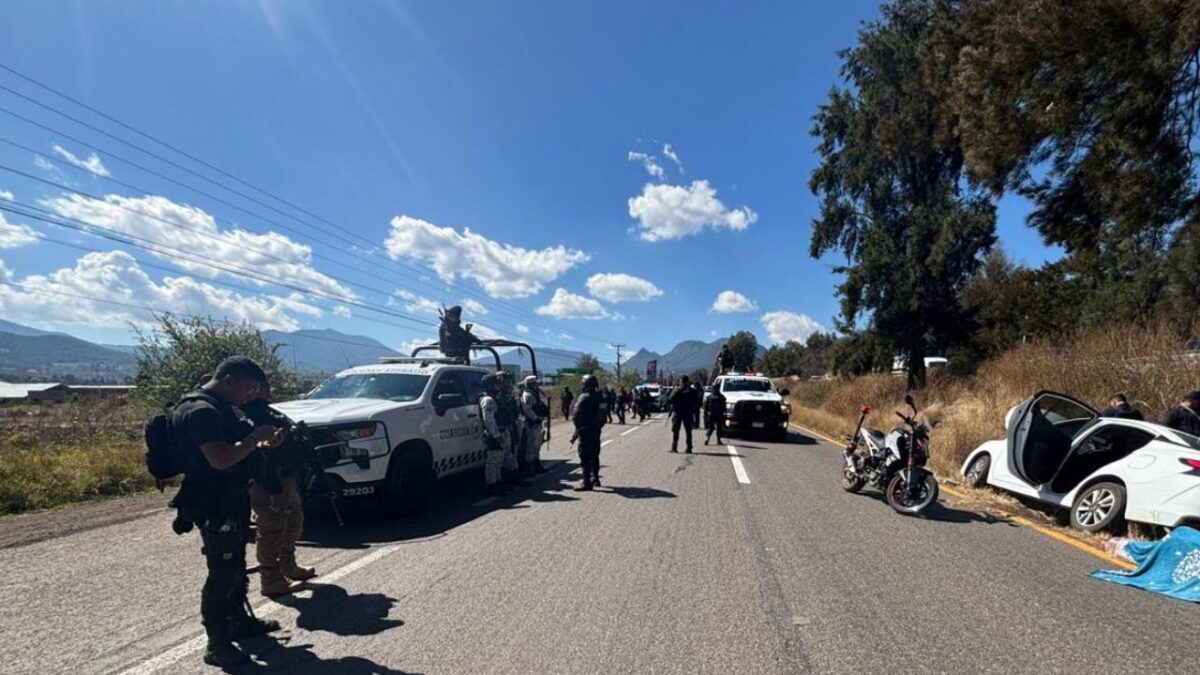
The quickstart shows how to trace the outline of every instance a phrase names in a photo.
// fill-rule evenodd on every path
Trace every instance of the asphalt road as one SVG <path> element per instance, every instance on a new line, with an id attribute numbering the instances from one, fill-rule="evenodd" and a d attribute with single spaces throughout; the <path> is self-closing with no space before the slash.
<path id="1" fill-rule="evenodd" d="M 607 426 L 602 490 L 574 493 L 578 472 L 559 431 L 549 454 L 555 468 L 532 486 L 507 498 L 481 500 L 479 486 L 463 480 L 447 486 L 438 504 L 420 519 L 360 521 L 344 529 L 313 527 L 300 557 L 323 572 L 311 589 L 281 603 L 256 599 L 261 611 L 285 624 L 283 635 L 251 644 L 258 663 L 239 672 L 334 673 L 732 673 L 1019 672 L 1195 673 L 1199 608 L 1088 578 L 1103 562 L 1025 528 L 955 507 L 952 499 L 926 518 L 902 518 L 875 496 L 845 494 L 837 484 L 838 449 L 795 433 L 786 445 L 736 438 L 729 447 L 697 445 L 693 455 L 667 453 L 669 433 L 660 419 L 643 426 Z M 197 610 L 203 567 L 196 535 L 174 536 L 166 513 L 0 551 L 0 673 L 216 673 L 200 661 L 203 640 Z"/>

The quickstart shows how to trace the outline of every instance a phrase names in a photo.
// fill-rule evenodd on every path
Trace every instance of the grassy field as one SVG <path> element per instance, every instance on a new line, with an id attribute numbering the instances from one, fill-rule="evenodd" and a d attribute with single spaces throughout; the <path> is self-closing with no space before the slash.
<path id="1" fill-rule="evenodd" d="M 83 400 L 75 402 L 8 405 L 0 406 L 0 514 L 13 514 L 99 498 L 137 493 L 153 488 L 153 482 L 143 463 L 144 446 L 141 435 L 142 415 L 115 400 Z"/>

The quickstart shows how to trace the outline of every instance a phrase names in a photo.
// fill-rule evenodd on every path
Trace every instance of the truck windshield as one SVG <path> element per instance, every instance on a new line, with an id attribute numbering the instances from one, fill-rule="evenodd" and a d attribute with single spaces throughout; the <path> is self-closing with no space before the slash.
<path id="1" fill-rule="evenodd" d="M 763 379 L 729 379 L 724 381 L 723 392 L 769 392 L 773 390 L 772 384 L 769 380 Z"/>
<path id="2" fill-rule="evenodd" d="M 425 375 L 384 373 L 360 373 L 333 377 L 322 384 L 309 394 L 308 399 L 355 398 L 380 399 L 401 402 L 413 401 L 420 397 L 430 378 Z"/>

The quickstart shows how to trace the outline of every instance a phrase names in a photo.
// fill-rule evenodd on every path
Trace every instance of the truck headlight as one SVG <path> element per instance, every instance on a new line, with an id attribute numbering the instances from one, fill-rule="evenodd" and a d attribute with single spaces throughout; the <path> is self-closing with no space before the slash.
<path id="1" fill-rule="evenodd" d="M 785 415 L 790 415 L 791 409 L 790 403 L 782 402 L 780 404 L 780 412 Z"/>
<path id="2" fill-rule="evenodd" d="M 387 438 L 382 424 L 375 422 L 369 423 L 338 429 L 333 432 L 334 437 L 341 441 L 340 454 L 341 459 L 353 460 L 362 464 L 370 458 L 388 453 Z"/>

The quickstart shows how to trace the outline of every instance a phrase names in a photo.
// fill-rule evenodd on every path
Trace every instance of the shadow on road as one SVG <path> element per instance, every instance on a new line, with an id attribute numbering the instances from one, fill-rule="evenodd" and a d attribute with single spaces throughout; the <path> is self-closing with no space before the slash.
<path id="1" fill-rule="evenodd" d="M 969 523 L 978 522 L 988 524 L 1004 524 L 1017 528 L 1017 524 L 1006 518 L 997 516 L 984 512 L 973 511 L 949 507 L 940 502 L 930 506 L 927 512 L 923 515 L 924 519 L 940 522 L 955 523 Z"/>
<path id="2" fill-rule="evenodd" d="M 442 536 L 448 531 L 495 510 L 522 508 L 521 502 L 553 502 L 574 501 L 578 498 L 563 493 L 575 486 L 567 480 L 570 473 L 578 468 L 578 463 L 567 460 L 546 460 L 547 472 L 531 479 L 532 485 L 518 488 L 505 496 L 488 499 L 484 497 L 482 471 L 471 471 L 439 481 L 435 500 L 425 512 L 406 518 L 392 518 L 366 504 L 344 511 L 345 527 L 338 527 L 329 517 L 313 517 L 306 522 L 304 535 L 298 546 L 312 548 L 365 549 L 371 545 L 427 539 Z"/>
<path id="3" fill-rule="evenodd" d="M 606 486 L 595 490 L 598 492 L 615 494 L 622 497 L 632 499 L 675 498 L 677 495 L 671 492 L 649 487 Z"/>
<path id="4" fill-rule="evenodd" d="M 387 618 L 397 600 L 379 593 L 350 594 L 340 586 L 329 584 L 310 583 L 311 594 L 307 597 L 300 595 L 287 596 L 276 599 L 279 603 L 297 610 L 299 614 L 296 623 L 297 627 L 310 631 L 323 631 L 345 636 L 356 636 L 373 635 L 405 624 L 402 620 Z"/>
<path id="5" fill-rule="evenodd" d="M 225 671 L 238 674 L 263 673 L 284 673 L 302 675 L 420 675 L 391 668 L 362 657 L 344 657 L 323 659 L 312 651 L 313 645 L 309 644 L 289 645 L 290 637 L 275 638 L 261 636 L 251 640 L 243 641 L 240 646 L 255 658 L 255 662 L 245 666 Z"/>

